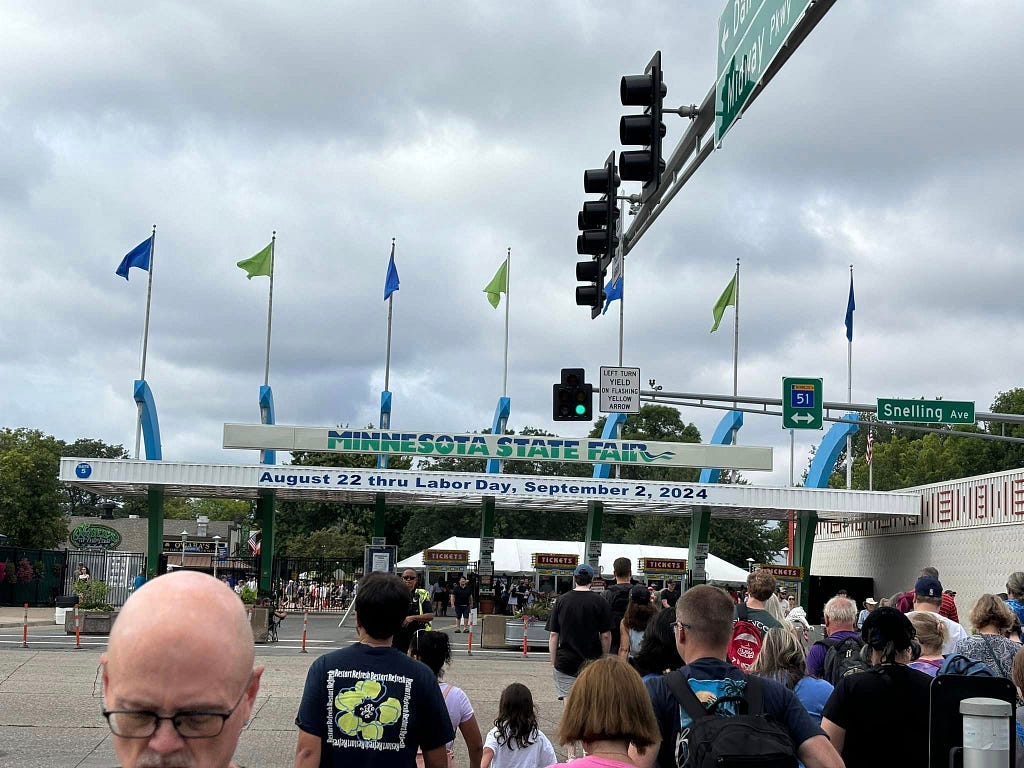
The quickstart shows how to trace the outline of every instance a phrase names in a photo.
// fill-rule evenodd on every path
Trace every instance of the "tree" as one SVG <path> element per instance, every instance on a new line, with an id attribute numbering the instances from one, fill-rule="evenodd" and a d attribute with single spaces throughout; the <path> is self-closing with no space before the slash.
<path id="1" fill-rule="evenodd" d="M 68 531 L 66 519 L 61 510 L 61 498 L 57 472 L 62 445 L 58 440 L 37 430 L 0 428 L 0 531 L 8 537 L 7 544 L 29 548 L 52 548 L 67 539 Z"/>
<path id="2" fill-rule="evenodd" d="M 345 532 L 335 529 L 322 529 L 306 534 L 294 535 L 287 540 L 288 557 L 361 560 L 367 540 L 364 536 L 350 532 Z"/>

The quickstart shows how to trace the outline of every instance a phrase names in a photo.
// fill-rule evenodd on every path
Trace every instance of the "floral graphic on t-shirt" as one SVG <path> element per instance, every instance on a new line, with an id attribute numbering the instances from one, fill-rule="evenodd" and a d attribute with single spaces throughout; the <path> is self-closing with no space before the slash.
<path id="1" fill-rule="evenodd" d="M 376 741 L 382 739 L 384 732 L 384 726 L 391 725 L 400 719 L 402 712 L 401 702 L 393 697 L 387 697 L 387 688 L 376 680 L 364 680 L 358 682 L 355 686 L 344 690 L 335 697 L 334 704 L 337 710 L 336 723 L 339 729 L 347 735 L 360 737 L 367 740 Z"/>

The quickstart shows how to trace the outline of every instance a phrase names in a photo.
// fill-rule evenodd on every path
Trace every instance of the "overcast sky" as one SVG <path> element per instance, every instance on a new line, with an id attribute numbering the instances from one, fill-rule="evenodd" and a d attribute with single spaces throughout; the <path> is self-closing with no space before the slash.
<path id="1" fill-rule="evenodd" d="M 129 283 L 113 274 L 122 256 L 158 226 L 147 375 L 158 405 L 165 460 L 255 462 L 256 454 L 220 448 L 224 422 L 259 422 L 257 395 L 263 378 L 268 279 L 247 280 L 235 263 L 256 253 L 277 233 L 271 374 L 279 423 L 318 426 L 375 423 L 384 376 L 387 307 L 381 295 L 392 236 L 402 285 L 395 297 L 391 381 L 394 428 L 472 432 L 489 426 L 502 385 L 503 306 L 493 311 L 482 292 L 511 246 L 510 428 L 533 426 L 581 436 L 589 426 L 551 422 L 551 387 L 563 366 L 583 366 L 596 381 L 599 365 L 617 362 L 618 309 L 595 321 L 574 302 L 576 214 L 584 198 L 581 174 L 618 149 L 619 77 L 641 72 L 655 50 L 661 49 L 670 105 L 700 103 L 715 78 L 720 1 L 621 3 L 15 2 L 0 5 L 4 42 L 0 55 L 0 424 L 135 446 L 132 383 L 139 373 L 147 274 L 133 269 Z M 895 396 L 974 400 L 985 411 L 998 392 L 1023 384 L 1024 322 L 1020 308 L 1024 155 L 1021 150 L 1020 3 L 839 1 L 629 255 L 626 266 L 625 361 L 669 391 L 732 393 L 732 308 L 713 336 L 711 308 L 742 259 L 739 390 L 745 396 L 780 397 L 782 376 L 821 376 L 826 400 L 845 400 L 847 384 L 846 306 L 851 263 L 856 271 L 853 401 Z M 789 440 L 777 417 L 747 416 L 740 443 L 776 447 L 774 473 L 746 473 L 758 485 L 789 482 Z M 688 408 L 681 413 L 709 438 L 722 413 Z M 797 474 L 821 432 L 797 434 Z M 675 147 L 688 121 L 668 115 L 666 146 Z"/>

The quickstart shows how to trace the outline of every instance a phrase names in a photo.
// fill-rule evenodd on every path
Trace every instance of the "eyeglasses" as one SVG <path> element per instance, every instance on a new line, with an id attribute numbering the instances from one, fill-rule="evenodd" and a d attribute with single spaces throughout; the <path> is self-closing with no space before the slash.
<path id="1" fill-rule="evenodd" d="M 679 628 L 682 628 L 688 630 L 692 629 L 692 625 L 687 624 L 677 621 L 670 625 L 674 632 L 677 632 Z"/>
<path id="2" fill-rule="evenodd" d="M 170 720 L 178 735 L 184 739 L 198 739 L 213 738 L 220 735 L 226 722 L 240 705 L 252 681 L 251 677 L 235 705 L 227 713 L 213 712 L 191 711 L 178 712 L 170 716 L 160 716 L 155 712 L 143 710 L 111 710 L 103 709 L 102 713 L 114 735 L 124 738 L 142 739 L 154 736 L 161 720 Z"/>
<path id="3" fill-rule="evenodd" d="M 418 578 L 414 575 L 411 576 L 407 575 L 403 575 L 401 578 L 406 581 L 414 581 Z"/>

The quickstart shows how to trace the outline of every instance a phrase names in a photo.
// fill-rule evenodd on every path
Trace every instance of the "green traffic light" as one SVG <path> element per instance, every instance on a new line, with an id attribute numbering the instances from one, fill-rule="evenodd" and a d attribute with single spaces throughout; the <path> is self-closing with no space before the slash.
<path id="1" fill-rule="evenodd" d="M 585 414 L 586 410 L 585 405 L 581 404 L 577 404 L 575 407 L 576 414 L 581 416 Z"/>

